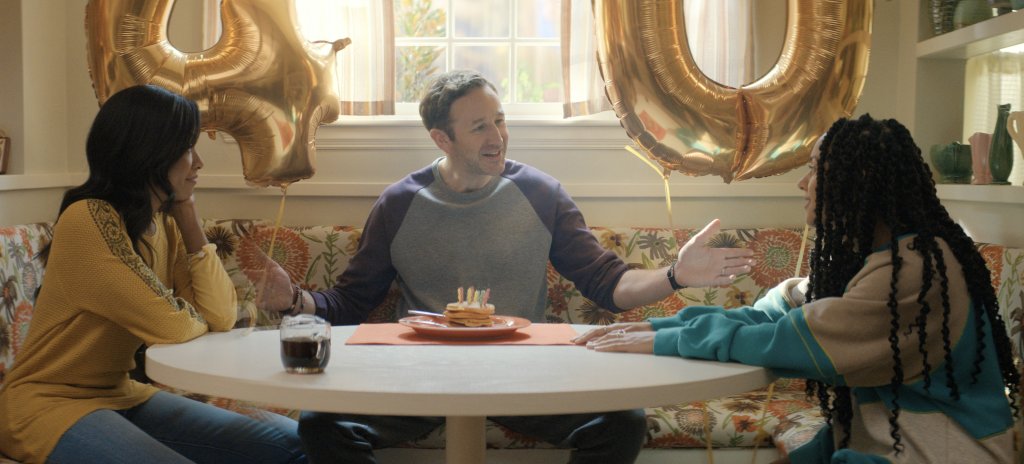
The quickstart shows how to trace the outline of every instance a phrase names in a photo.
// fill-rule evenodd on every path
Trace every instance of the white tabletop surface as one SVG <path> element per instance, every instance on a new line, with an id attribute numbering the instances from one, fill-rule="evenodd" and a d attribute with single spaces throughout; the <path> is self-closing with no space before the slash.
<path id="1" fill-rule="evenodd" d="M 598 353 L 581 346 L 345 345 L 345 341 L 354 331 L 356 326 L 334 326 L 330 363 L 322 374 L 286 374 L 280 361 L 278 331 L 235 330 L 227 333 L 211 333 L 189 342 L 175 345 L 154 345 L 147 350 L 147 374 L 158 382 L 197 393 L 255 401 L 288 408 L 360 414 L 454 416 L 527 415 L 591 412 L 638 408 L 701 400 L 749 391 L 767 385 L 773 379 L 764 368 L 675 357 L 619 353 Z M 576 325 L 572 327 L 581 333 L 591 326 Z"/>

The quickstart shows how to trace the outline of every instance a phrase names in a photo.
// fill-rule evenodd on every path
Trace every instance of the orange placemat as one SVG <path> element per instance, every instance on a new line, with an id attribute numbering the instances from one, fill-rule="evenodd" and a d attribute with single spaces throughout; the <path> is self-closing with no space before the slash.
<path id="1" fill-rule="evenodd" d="M 397 323 L 360 324 L 353 334 L 346 340 L 346 344 L 419 345 L 572 345 L 571 339 L 577 336 L 577 332 L 568 324 L 556 324 L 538 323 L 519 329 L 511 334 L 497 338 L 473 339 L 430 337 L 422 335 L 410 328 Z"/>

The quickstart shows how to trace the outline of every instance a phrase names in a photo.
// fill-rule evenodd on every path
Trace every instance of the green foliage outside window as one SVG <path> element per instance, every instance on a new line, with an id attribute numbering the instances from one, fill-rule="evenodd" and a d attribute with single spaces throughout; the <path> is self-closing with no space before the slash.
<path id="1" fill-rule="evenodd" d="M 532 77 L 530 71 L 524 68 L 520 68 L 517 72 L 516 81 L 516 101 L 520 103 L 542 103 L 546 101 L 545 94 L 553 89 L 555 90 L 559 89 L 559 82 L 535 82 Z M 508 88 L 507 78 L 502 80 L 502 85 L 506 88 Z"/>
<path id="2" fill-rule="evenodd" d="M 428 81 L 427 77 L 439 72 L 435 64 L 444 52 L 444 47 L 422 46 L 400 47 L 396 57 L 396 65 L 398 77 L 396 81 L 396 100 L 402 102 L 417 102 Z M 445 37 L 447 20 L 445 10 L 433 7 L 431 0 L 394 0 L 394 13 L 396 21 L 396 36 L 401 37 Z"/>

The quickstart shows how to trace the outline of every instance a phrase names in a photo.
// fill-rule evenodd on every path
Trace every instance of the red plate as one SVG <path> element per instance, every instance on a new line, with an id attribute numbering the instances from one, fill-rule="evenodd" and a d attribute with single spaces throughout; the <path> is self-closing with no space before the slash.
<path id="1" fill-rule="evenodd" d="M 428 316 L 410 316 L 401 319 L 397 322 L 412 329 L 421 335 L 439 338 L 495 338 L 510 335 L 519 329 L 532 325 L 528 319 L 510 316 L 490 316 L 494 326 L 486 327 L 467 327 L 448 323 L 445 319 Z M 443 326 L 434 325 L 434 323 L 442 324 Z"/>

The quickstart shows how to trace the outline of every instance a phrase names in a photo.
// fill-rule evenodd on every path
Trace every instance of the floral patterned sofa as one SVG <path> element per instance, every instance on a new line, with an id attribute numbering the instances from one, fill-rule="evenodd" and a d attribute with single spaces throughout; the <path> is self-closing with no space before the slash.
<path id="1" fill-rule="evenodd" d="M 648 438 L 645 448 L 699 453 L 774 447 L 781 456 L 811 438 L 824 423 L 815 401 L 806 398 L 802 379 L 779 379 L 772 387 L 732 396 L 692 403 L 647 408 Z M 582 297 L 575 287 L 549 266 L 547 322 L 607 324 L 617 321 L 639 321 L 649 317 L 669 315 L 688 305 L 719 305 L 729 308 L 753 303 L 775 284 L 795 273 L 797 260 L 802 258 L 801 269 L 806 270 L 808 253 L 800 253 L 801 231 L 794 228 L 726 229 L 713 239 L 714 246 L 747 247 L 754 250 L 757 263 L 754 271 L 737 279 L 731 286 L 716 288 L 687 288 L 662 301 L 616 315 Z M 33 308 L 35 290 L 42 280 L 43 268 L 36 255 L 51 236 L 51 224 L 31 224 L 0 228 L 0 387 L 27 332 Z M 361 228 L 342 226 L 282 227 L 277 233 L 272 256 L 302 288 L 314 290 L 332 286 L 335 276 L 344 270 L 360 239 Z M 218 253 L 235 283 L 240 302 L 239 326 L 250 325 L 253 313 L 256 326 L 275 326 L 276 316 L 252 311 L 255 288 L 250 276 L 258 264 L 259 250 L 267 250 L 274 234 L 273 225 L 265 220 L 204 220 L 207 238 L 218 245 Z M 619 254 L 631 267 L 650 268 L 663 266 L 673 259 L 679 243 L 685 242 L 696 231 L 692 229 L 592 227 L 592 232 L 603 246 Z M 1015 347 L 1019 347 L 1024 295 L 1024 250 L 990 244 L 978 245 L 987 262 Z M 487 437 L 489 449 L 544 448 L 548 446 L 489 423 Z M 256 416 L 265 408 L 294 417 L 298 412 L 232 400 L 175 391 L 202 401 Z M 372 313 L 370 322 L 393 321 L 397 292 L 394 288 L 384 303 Z M 443 431 L 439 431 L 404 446 L 412 448 L 443 448 Z"/>

